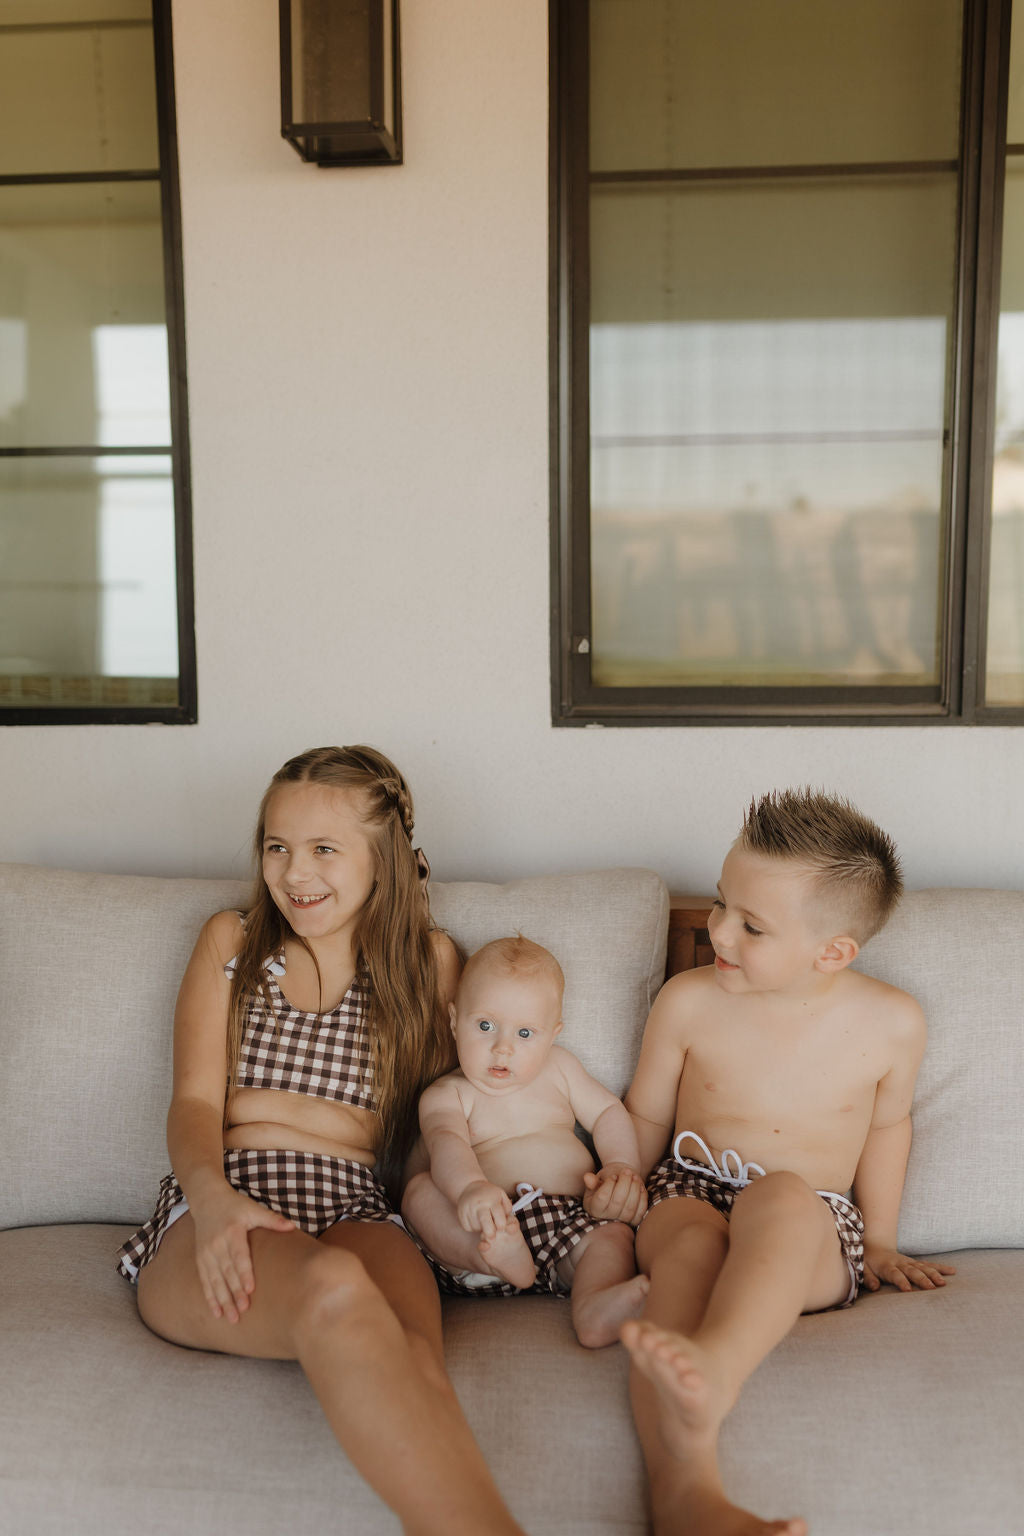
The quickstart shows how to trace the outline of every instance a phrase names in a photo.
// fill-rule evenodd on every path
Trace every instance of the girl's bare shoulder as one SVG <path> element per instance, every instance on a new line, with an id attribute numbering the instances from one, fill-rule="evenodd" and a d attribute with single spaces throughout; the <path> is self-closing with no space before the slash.
<path id="1" fill-rule="evenodd" d="M 200 937 L 204 938 L 219 957 L 223 954 L 224 964 L 237 954 L 244 928 L 243 917 L 240 911 L 229 909 L 220 911 L 211 916 L 204 925 Z"/>

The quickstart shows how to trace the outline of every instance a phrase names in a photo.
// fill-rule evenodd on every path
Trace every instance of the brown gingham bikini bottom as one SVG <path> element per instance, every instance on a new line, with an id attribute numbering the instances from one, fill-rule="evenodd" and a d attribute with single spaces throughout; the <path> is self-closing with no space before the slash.
<path id="1" fill-rule="evenodd" d="M 341 1220 L 376 1221 L 398 1220 L 372 1170 L 357 1161 L 313 1153 L 268 1149 L 227 1149 L 224 1154 L 224 1173 L 230 1184 L 251 1198 L 294 1221 L 300 1229 L 316 1237 Z M 162 1180 L 156 1209 L 152 1217 L 126 1241 L 118 1254 L 117 1269 L 134 1283 L 141 1268 L 153 1258 L 168 1227 L 188 1208 L 187 1200 L 172 1171 Z"/>

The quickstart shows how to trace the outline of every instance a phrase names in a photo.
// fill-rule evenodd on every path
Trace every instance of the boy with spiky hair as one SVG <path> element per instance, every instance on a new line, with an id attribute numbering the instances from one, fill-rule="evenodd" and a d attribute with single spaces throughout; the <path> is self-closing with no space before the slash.
<path id="1" fill-rule="evenodd" d="M 709 925 L 715 964 L 675 976 L 663 988 L 649 1018 L 634 1081 L 627 1096 L 648 1178 L 649 1209 L 636 1237 L 638 1266 L 651 1280 L 643 1319 L 623 1324 L 622 1339 L 631 1354 L 634 1412 L 648 1467 L 655 1532 L 704 1536 L 804 1535 L 803 1519 L 764 1522 L 730 1503 L 723 1490 L 717 1464 L 718 1432 L 744 1381 L 803 1313 L 851 1305 L 862 1285 L 874 1291 L 884 1280 L 905 1291 L 941 1287 L 952 1268 L 906 1257 L 897 1248 L 898 1214 L 911 1138 L 910 1102 L 926 1039 L 922 1009 L 908 994 L 849 968 L 863 943 L 882 927 L 903 893 L 899 862 L 890 838 L 843 799 L 807 790 L 775 792 L 753 803 L 725 861 Z"/>

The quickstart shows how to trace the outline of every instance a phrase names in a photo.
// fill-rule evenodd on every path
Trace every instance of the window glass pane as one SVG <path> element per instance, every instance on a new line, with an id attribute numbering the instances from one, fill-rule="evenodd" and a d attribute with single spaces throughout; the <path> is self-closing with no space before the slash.
<path id="1" fill-rule="evenodd" d="M 151 25 L 130 21 L 89 26 L 36 26 L 0 35 L 0 175 L 155 169 L 159 162 L 153 78 L 153 42 Z M 74 8 L 92 20 L 96 7 L 79 5 Z"/>
<path id="2" fill-rule="evenodd" d="M 7 704 L 66 705 L 70 703 L 176 704 L 178 653 L 174 561 L 174 507 L 170 459 L 162 456 L 91 458 L 0 459 L 0 540 L 3 598 L 0 608 L 0 700 Z"/>
<path id="3" fill-rule="evenodd" d="M 149 182 L 0 186 L 0 447 L 115 444 L 109 400 L 114 389 L 122 399 L 135 395 L 139 408 L 123 442 L 167 446 L 170 440 L 160 189 Z M 120 343 L 111 334 L 123 330 Z"/>
<path id="4" fill-rule="evenodd" d="M 592 676 L 597 686 L 692 685 L 938 686 L 945 515 L 945 441 L 957 202 L 955 177 L 728 184 L 710 188 L 599 188 L 592 198 L 591 454 Z"/>
<path id="5" fill-rule="evenodd" d="M 836 161 L 954 159 L 957 155 L 962 5 L 954 0 L 750 0 L 590 0 L 591 169 L 818 164 Z"/>
<path id="6" fill-rule="evenodd" d="M 1024 705 L 1024 154 L 1008 154 L 1005 191 L 991 518 L 988 621 L 986 653 L 985 702 L 990 705 Z M 1024 18 L 1014 17 L 1010 56 L 1008 142 L 1024 143 Z"/>

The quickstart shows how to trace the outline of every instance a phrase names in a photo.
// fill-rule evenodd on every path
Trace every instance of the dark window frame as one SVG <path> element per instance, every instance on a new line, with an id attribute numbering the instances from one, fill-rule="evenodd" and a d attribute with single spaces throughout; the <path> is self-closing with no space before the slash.
<path id="1" fill-rule="evenodd" d="M 588 123 L 588 0 L 549 0 L 550 80 L 549 184 L 551 532 L 551 643 L 552 721 L 556 726 L 619 725 L 1024 725 L 1024 708 L 986 706 L 981 699 L 986 642 L 989 535 L 1009 61 L 1011 0 L 965 0 L 962 90 L 962 153 L 954 323 L 957 337 L 951 414 L 950 501 L 939 689 L 828 688 L 764 688 L 600 687 L 592 684 L 590 654 L 589 416 Z"/>
<path id="2" fill-rule="evenodd" d="M 152 0 L 159 171 L 85 172 L 0 177 L 0 184 L 38 184 L 57 182 L 158 180 L 160 184 L 165 301 L 168 351 L 171 445 L 157 450 L 171 460 L 175 516 L 176 606 L 179 667 L 177 705 L 16 705 L 0 707 L 0 725 L 193 724 L 197 722 L 197 673 L 195 635 L 190 451 L 189 442 L 180 197 L 174 80 L 171 0 Z M 54 455 L 109 456 L 128 451 L 91 445 L 50 449 Z M 0 449 L 2 457 L 46 457 L 46 450 Z M 158 451 L 135 447 L 132 454 Z"/>

